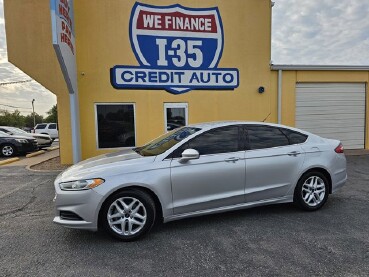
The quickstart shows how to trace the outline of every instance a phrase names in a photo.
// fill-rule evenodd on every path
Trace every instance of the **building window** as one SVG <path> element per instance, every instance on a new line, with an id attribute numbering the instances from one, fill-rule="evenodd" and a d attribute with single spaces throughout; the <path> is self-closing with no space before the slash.
<path id="1" fill-rule="evenodd" d="M 110 148 L 131 147 L 135 146 L 135 109 L 134 104 L 96 104 L 97 138 L 98 148 Z"/>
<path id="2" fill-rule="evenodd" d="M 186 103 L 165 103 L 164 105 L 165 127 L 165 131 L 167 132 L 183 126 L 188 125 L 188 104 Z"/>

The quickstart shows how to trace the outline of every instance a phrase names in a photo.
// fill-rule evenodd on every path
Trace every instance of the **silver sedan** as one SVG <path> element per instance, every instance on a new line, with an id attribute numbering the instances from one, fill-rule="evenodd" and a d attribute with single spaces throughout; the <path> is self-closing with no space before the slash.
<path id="1" fill-rule="evenodd" d="M 71 167 L 59 175 L 55 181 L 56 195 L 55 199 L 56 209 L 55 223 L 71 228 L 94 230 L 101 228 L 111 235 L 124 241 L 134 240 L 148 233 L 156 221 L 167 222 L 183 218 L 271 204 L 292 202 L 304 210 L 311 211 L 321 208 L 327 200 L 329 194 L 335 192 L 347 182 L 346 161 L 342 144 L 336 140 L 326 139 L 301 130 L 273 124 L 246 122 L 217 122 L 186 126 L 167 133 L 143 146 L 97 157 L 86 160 Z"/>

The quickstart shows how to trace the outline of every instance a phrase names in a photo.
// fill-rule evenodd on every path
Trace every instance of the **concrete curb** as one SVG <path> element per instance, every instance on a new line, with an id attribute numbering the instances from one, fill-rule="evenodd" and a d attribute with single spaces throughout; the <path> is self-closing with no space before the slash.
<path id="1" fill-rule="evenodd" d="M 26 168 L 28 171 L 35 172 L 61 172 L 65 170 L 42 170 L 32 169 L 31 167 L 36 165 L 38 164 L 33 164 L 35 165 L 30 165 L 26 166 Z M 48 161 L 47 159 L 46 161 L 42 161 L 44 162 Z M 51 159 L 53 159 L 52 157 Z"/>
<path id="2" fill-rule="evenodd" d="M 15 162 L 20 160 L 20 158 L 16 158 L 18 157 L 14 158 L 11 158 L 6 160 L 0 161 L 0 166 L 3 165 Z"/>
<path id="3" fill-rule="evenodd" d="M 40 151 L 34 152 L 26 155 L 26 158 L 29 158 L 37 156 L 45 153 L 47 151 L 41 150 Z"/>
<path id="4" fill-rule="evenodd" d="M 50 151 L 56 150 L 60 148 L 59 146 L 55 146 L 53 147 L 45 148 L 45 150 Z"/>

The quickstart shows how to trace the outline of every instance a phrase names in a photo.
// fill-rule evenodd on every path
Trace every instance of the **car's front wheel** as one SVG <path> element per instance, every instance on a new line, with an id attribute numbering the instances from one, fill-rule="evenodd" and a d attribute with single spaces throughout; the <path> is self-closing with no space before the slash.
<path id="1" fill-rule="evenodd" d="M 6 157 L 11 157 L 15 155 L 16 153 L 16 149 L 13 145 L 9 144 L 6 144 L 1 146 L 1 154 Z"/>
<path id="2" fill-rule="evenodd" d="M 329 185 L 327 178 L 322 173 L 317 171 L 318 172 L 310 172 L 302 176 L 297 185 L 295 189 L 294 196 L 294 203 L 299 207 L 305 210 L 312 211 L 320 209 L 324 205 L 328 198 L 329 190 Z"/>
<path id="3" fill-rule="evenodd" d="M 140 190 L 132 189 L 126 189 L 115 194 L 106 201 L 103 207 L 100 219 L 104 230 L 114 237 L 124 241 L 133 241 L 147 234 L 155 223 L 156 214 L 155 203 L 150 195 Z"/>

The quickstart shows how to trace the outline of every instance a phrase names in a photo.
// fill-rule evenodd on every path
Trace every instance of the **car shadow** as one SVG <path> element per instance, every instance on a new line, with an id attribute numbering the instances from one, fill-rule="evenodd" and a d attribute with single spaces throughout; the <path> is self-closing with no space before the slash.
<path id="1" fill-rule="evenodd" d="M 266 221 L 277 216 L 293 219 L 307 214 L 310 218 L 311 212 L 302 211 L 291 203 L 287 203 L 285 204 L 276 204 L 225 212 L 214 214 L 182 219 L 166 223 L 165 224 L 160 222 L 156 223 L 150 233 L 146 236 L 134 242 L 130 242 L 129 244 L 148 244 L 155 243 L 154 241 L 159 238 L 162 239 L 168 236 L 179 236 L 184 235 L 189 232 L 195 232 L 201 230 L 215 230 L 225 225 L 235 226 L 235 225 L 244 223 L 246 221 L 251 223 L 257 221 Z M 110 243 L 109 244 L 121 243 L 121 241 L 111 237 L 103 231 L 92 232 L 81 230 L 64 229 L 64 241 L 71 244 L 88 244 L 93 243 L 94 245 Z M 334 206 L 339 199 L 330 199 L 321 211 L 326 211 L 323 213 L 331 213 Z"/>

